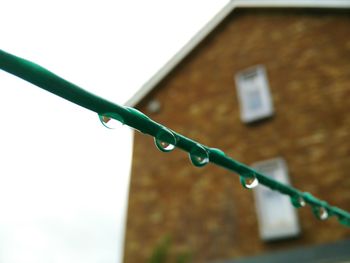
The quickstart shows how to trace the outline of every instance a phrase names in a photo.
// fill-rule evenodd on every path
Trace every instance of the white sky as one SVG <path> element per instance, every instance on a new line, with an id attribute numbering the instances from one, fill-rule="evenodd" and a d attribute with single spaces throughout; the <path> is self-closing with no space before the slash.
<path id="1" fill-rule="evenodd" d="M 17 263 L 85 262 L 113 263 L 121 262 L 123 245 L 127 193 L 129 178 L 132 144 L 132 131 L 126 127 L 115 130 L 106 129 L 100 123 L 96 114 L 53 95 L 0 70 L 0 114 L 1 118 L 0 161 L 0 262 Z M 0 11 L 0 49 L 31 60 L 89 91 L 120 104 L 124 103 L 214 15 L 226 4 L 227 0 L 205 1 L 194 0 L 168 1 L 84 1 L 62 0 L 58 1 L 2 0 Z"/>

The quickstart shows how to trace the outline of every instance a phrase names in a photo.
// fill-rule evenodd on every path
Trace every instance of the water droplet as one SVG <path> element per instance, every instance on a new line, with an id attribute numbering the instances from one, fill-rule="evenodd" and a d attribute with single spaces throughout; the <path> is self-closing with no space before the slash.
<path id="1" fill-rule="evenodd" d="M 202 145 L 198 144 L 195 144 L 197 145 L 193 147 L 190 152 L 190 159 L 193 165 L 198 166 L 196 167 L 201 167 L 205 165 L 209 162 L 209 156 L 208 152 Z"/>
<path id="2" fill-rule="evenodd" d="M 245 188 L 249 189 L 256 188 L 254 187 L 258 186 L 259 182 L 255 175 L 253 173 L 252 175 L 246 176 L 240 176 L 240 179 L 241 183 Z"/>
<path id="3" fill-rule="evenodd" d="M 99 114 L 99 118 L 102 124 L 106 127 L 110 129 L 114 129 L 120 126 L 121 122 L 122 124 L 124 123 L 124 119 L 118 114 L 114 113 L 108 113 L 104 114 Z"/>
<path id="4" fill-rule="evenodd" d="M 175 148 L 176 142 L 176 138 L 174 134 L 169 130 L 165 128 L 162 128 L 158 133 L 155 138 L 155 143 L 157 147 L 160 151 L 167 152 L 171 151 Z"/>
<path id="5" fill-rule="evenodd" d="M 318 219 L 321 220 L 326 220 L 329 216 L 327 209 L 321 206 L 322 207 L 315 207 L 313 208 L 313 212 Z"/>
<path id="6" fill-rule="evenodd" d="M 217 148 L 210 148 L 210 151 L 217 154 L 222 156 L 226 156 L 226 154 L 221 150 Z"/>
<path id="7" fill-rule="evenodd" d="M 293 196 L 291 197 L 291 201 L 293 205 L 293 206 L 297 208 L 304 207 L 306 204 L 305 199 L 304 201 L 303 197 L 299 196 Z"/>
<path id="8" fill-rule="evenodd" d="M 149 119 L 150 119 L 149 117 L 140 111 L 134 108 L 130 107 L 125 107 L 128 111 L 141 117 L 148 120 Z"/>
<path id="9" fill-rule="evenodd" d="M 342 225 L 349 226 L 350 228 L 350 219 L 345 217 L 346 216 L 338 216 L 338 219 L 339 223 L 344 224 Z"/>

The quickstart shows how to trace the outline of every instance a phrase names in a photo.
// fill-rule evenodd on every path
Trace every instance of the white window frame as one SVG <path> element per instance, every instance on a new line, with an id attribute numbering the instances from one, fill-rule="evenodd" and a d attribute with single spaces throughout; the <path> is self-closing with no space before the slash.
<path id="1" fill-rule="evenodd" d="M 265 241 L 269 241 L 273 240 L 291 238 L 298 236 L 301 232 L 298 218 L 296 210 L 291 203 L 290 196 L 282 195 L 278 192 L 272 190 L 263 185 L 259 185 L 254 190 L 255 203 L 259 227 L 260 238 Z M 252 164 L 253 168 L 267 176 L 270 176 L 281 183 L 289 185 L 290 183 L 288 175 L 288 171 L 286 163 L 284 159 L 279 157 L 279 158 L 270 159 Z"/>
<path id="2" fill-rule="evenodd" d="M 270 91 L 270 90 L 265 67 L 262 65 L 256 65 L 258 66 L 251 67 L 238 72 L 235 75 L 235 80 L 239 103 L 240 109 L 240 115 L 243 122 L 248 123 L 256 121 L 272 116 L 274 112 Z"/>

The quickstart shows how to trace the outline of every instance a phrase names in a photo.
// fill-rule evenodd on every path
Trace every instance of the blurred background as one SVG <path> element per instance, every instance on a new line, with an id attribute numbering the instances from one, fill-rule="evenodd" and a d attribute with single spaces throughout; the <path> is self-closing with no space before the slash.
<path id="1" fill-rule="evenodd" d="M 153 119 L 182 134 L 209 146 L 219 148 L 238 160 L 252 166 L 279 181 L 291 184 L 346 210 L 350 209 L 350 173 L 350 120 L 349 115 L 350 99 L 350 21 L 349 2 L 347 8 L 334 8 L 340 6 L 345 7 L 346 2 L 334 2 L 327 8 L 321 3 L 304 7 L 305 1 L 285 2 L 263 5 L 264 1 L 246 1 L 250 7 L 236 7 L 237 1 L 232 1 L 217 14 L 201 32 L 130 99 L 128 105 L 135 106 Z M 312 211 L 309 206 L 295 210 L 288 198 L 258 185 L 252 192 L 243 188 L 236 176 L 232 176 L 228 171 L 212 165 L 199 169 L 191 164 L 187 155 L 177 150 L 167 154 L 157 151 L 151 138 L 135 132 L 134 140 L 125 247 L 125 262 L 145 262 L 152 255 L 154 262 L 350 262 L 349 229 L 339 223 L 336 217 L 327 218 L 326 211 L 318 210 Z"/>
<path id="2" fill-rule="evenodd" d="M 0 15 L 1 49 L 36 62 L 81 87 L 117 103 L 133 106 L 172 129 L 209 146 L 220 148 L 236 159 L 252 166 L 277 180 L 288 183 L 349 211 L 350 120 L 347 113 L 349 108 L 350 50 L 349 3 L 342 1 L 325 1 L 315 4 L 309 1 L 292 1 L 267 5 L 265 1 L 247 1 L 236 8 L 238 1 L 201 2 L 192 0 L 173 3 L 154 1 L 128 3 L 119 1 L 5 1 Z M 309 208 L 294 209 L 287 198 L 259 186 L 252 191 L 244 189 L 235 175 L 212 165 L 199 169 L 191 165 L 186 154 L 178 150 L 165 154 L 157 150 L 151 137 L 135 133 L 125 126 L 111 131 L 101 125 L 96 114 L 50 94 L 4 72 L 0 72 L 2 121 L 0 181 L 0 262 L 214 262 L 321 262 L 342 262 L 349 259 L 349 231 L 334 218 L 321 222 Z"/>

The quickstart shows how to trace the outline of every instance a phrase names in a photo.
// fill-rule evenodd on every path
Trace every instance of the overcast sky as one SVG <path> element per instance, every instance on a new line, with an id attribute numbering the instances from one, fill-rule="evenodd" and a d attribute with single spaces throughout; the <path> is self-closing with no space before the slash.
<path id="1" fill-rule="evenodd" d="M 107 129 L 101 125 L 96 114 L 53 95 L 0 70 L 0 112 L 1 116 L 0 157 L 0 262 L 13 263 L 49 263 L 54 262 L 115 263 L 121 260 L 132 145 L 132 131 L 124 125 L 115 130 Z M 211 18 L 225 5 L 227 1 L 201 1 L 197 0 L 167 1 L 83 1 L 63 0 L 57 1 L 39 0 L 3 0 L 0 6 L 0 49 L 36 62 L 81 87 L 122 105 Z"/>

